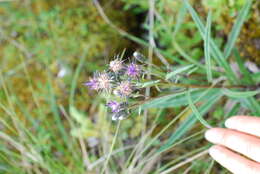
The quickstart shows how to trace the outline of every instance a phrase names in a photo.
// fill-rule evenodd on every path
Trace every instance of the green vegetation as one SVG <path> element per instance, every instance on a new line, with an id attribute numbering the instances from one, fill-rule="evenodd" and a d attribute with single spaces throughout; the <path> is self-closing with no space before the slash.
<path id="1" fill-rule="evenodd" d="M 260 105 L 259 94 L 260 72 L 256 70 L 252 71 L 248 64 L 256 66 L 260 64 L 260 31 L 258 7 L 260 3 L 256 0 L 156 0 L 131 0 L 97 1 L 71 0 L 65 1 L 57 0 L 47 1 L 41 0 L 9 1 L 0 1 L 0 92 L 0 174 L 73 174 L 97 174 L 101 173 L 112 174 L 132 174 L 137 173 L 145 174 L 190 173 L 194 174 L 209 173 L 223 174 L 228 172 L 213 162 L 206 152 L 210 144 L 204 140 L 203 135 L 208 126 L 222 126 L 226 118 L 236 114 L 240 114 L 260 116 Z M 150 96 L 154 99 L 139 102 L 138 108 L 125 120 L 114 122 L 108 112 L 104 98 L 89 90 L 83 85 L 93 72 L 103 70 L 116 54 L 120 54 L 126 49 L 125 57 L 129 57 L 137 50 L 156 66 L 148 67 L 147 71 L 151 71 L 151 79 L 139 82 L 141 86 L 150 88 Z M 170 82 L 171 86 L 159 82 L 157 78 Z"/>

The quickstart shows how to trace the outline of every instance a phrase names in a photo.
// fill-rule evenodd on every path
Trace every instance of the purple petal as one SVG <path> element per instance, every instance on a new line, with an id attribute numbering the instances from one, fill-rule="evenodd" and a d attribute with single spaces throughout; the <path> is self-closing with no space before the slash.
<path id="1" fill-rule="evenodd" d="M 119 103 L 115 101 L 112 101 L 108 102 L 107 106 L 110 108 L 113 113 L 119 112 L 120 110 L 120 103 Z"/>

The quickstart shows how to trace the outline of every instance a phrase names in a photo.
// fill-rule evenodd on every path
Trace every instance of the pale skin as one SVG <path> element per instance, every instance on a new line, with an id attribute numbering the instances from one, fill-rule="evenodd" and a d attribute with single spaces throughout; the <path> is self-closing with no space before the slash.
<path id="1" fill-rule="evenodd" d="M 260 174 L 260 117 L 244 116 L 234 116 L 226 120 L 225 125 L 228 128 L 213 128 L 208 130 L 205 134 L 206 139 L 216 145 L 214 145 L 209 149 L 209 153 L 211 157 L 224 167 L 230 171 L 235 174 Z"/>

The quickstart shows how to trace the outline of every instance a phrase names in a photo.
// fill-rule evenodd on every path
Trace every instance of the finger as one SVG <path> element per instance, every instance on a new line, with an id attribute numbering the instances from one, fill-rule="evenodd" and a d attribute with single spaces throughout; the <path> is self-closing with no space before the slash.
<path id="1" fill-rule="evenodd" d="M 260 137 L 260 117 L 244 116 L 235 116 L 226 120 L 225 125 L 228 128 L 233 129 L 250 134 Z"/>
<path id="2" fill-rule="evenodd" d="M 249 135 L 244 133 L 233 130 L 221 128 L 212 128 L 205 133 L 205 136 L 207 140 L 215 144 L 219 144 L 227 147 L 230 149 L 245 155 L 250 158 L 258 162 L 260 162 L 260 139 L 254 136 Z"/>
<path id="3" fill-rule="evenodd" d="M 260 164 L 256 162 L 252 161 L 249 160 L 244 157 L 241 156 L 222 146 L 216 145 L 212 147 L 211 147 L 209 151 L 209 154 L 219 163 L 230 171 L 235 174 L 259 174 L 260 172 Z"/>

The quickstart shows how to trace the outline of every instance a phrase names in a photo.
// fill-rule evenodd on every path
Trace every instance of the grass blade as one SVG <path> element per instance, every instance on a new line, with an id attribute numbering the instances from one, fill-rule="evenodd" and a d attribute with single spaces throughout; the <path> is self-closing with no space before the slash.
<path id="1" fill-rule="evenodd" d="M 210 83 L 212 80 L 211 62 L 210 53 L 210 41 L 211 25 L 211 13 L 210 11 L 207 18 L 206 31 L 206 36 L 204 42 L 204 50 L 205 58 L 206 66 L 207 78 Z"/>
<path id="2" fill-rule="evenodd" d="M 187 12 L 186 8 L 185 7 L 183 3 L 178 13 L 177 17 L 176 21 L 177 19 L 175 26 L 173 34 L 173 38 L 175 37 L 179 30 L 181 25 L 184 20 L 185 16 Z"/>
<path id="3" fill-rule="evenodd" d="M 70 94 L 69 98 L 69 102 L 70 106 L 73 106 L 74 102 L 74 98 L 75 92 L 77 85 L 77 81 L 79 77 L 81 71 L 85 62 L 85 60 L 87 53 L 88 49 L 86 49 L 83 53 L 80 59 L 80 60 L 79 64 L 78 64 L 73 76 L 73 78 L 71 82 Z"/>
<path id="4" fill-rule="evenodd" d="M 204 120 L 202 116 L 199 111 L 198 111 L 196 107 L 192 101 L 191 96 L 190 89 L 189 89 L 186 94 L 186 95 L 188 99 L 189 105 L 192 110 L 194 114 L 201 123 L 202 124 L 206 127 L 208 128 L 212 128 L 213 127 L 209 125 L 206 120 Z"/>
<path id="5" fill-rule="evenodd" d="M 142 83 L 136 83 L 136 86 L 140 86 L 141 88 L 148 87 L 155 85 L 161 81 L 159 80 L 153 80 L 155 81 L 150 81 Z"/>
<path id="6" fill-rule="evenodd" d="M 186 65 L 188 66 L 181 67 L 171 72 L 166 74 L 166 78 L 164 79 L 168 80 L 180 73 L 184 72 L 188 70 L 189 70 L 189 69 L 194 67 L 194 65 Z"/>
<path id="7" fill-rule="evenodd" d="M 173 45 L 177 52 L 185 59 L 189 62 L 203 69 L 206 69 L 201 63 L 195 60 L 190 56 L 181 48 L 177 42 L 173 42 Z"/>
<path id="8" fill-rule="evenodd" d="M 218 64 L 225 69 L 225 74 L 226 72 L 227 77 L 231 82 L 235 84 L 237 83 L 236 81 L 237 79 L 234 73 L 228 63 L 224 58 L 224 56 L 220 50 L 212 39 L 210 39 L 210 46 L 212 49 L 211 53 L 213 56 L 213 57 Z M 195 10 L 193 8 L 189 3 L 188 0 L 184 0 L 185 5 L 189 12 L 190 12 L 191 16 L 193 19 L 203 39 L 205 38 L 206 30 L 202 21 Z"/>
<path id="9" fill-rule="evenodd" d="M 259 117 L 260 115 L 260 105 L 258 101 L 252 97 L 247 98 L 241 99 L 241 103 L 244 104 L 245 107 L 249 109 L 252 113 L 252 115 L 257 116 Z"/>
<path id="10" fill-rule="evenodd" d="M 186 96 L 186 92 L 178 92 L 180 93 L 176 93 L 160 97 L 147 102 L 142 105 L 142 109 L 151 108 L 160 108 L 177 107 L 184 106 L 189 104 Z M 199 100 L 203 101 L 208 100 L 209 97 L 213 95 L 215 95 L 221 90 L 217 89 L 211 89 L 211 90 Z M 202 95 L 205 91 L 200 89 L 201 90 L 195 90 L 191 91 L 191 96 L 192 100 L 195 100 Z"/>
<path id="11" fill-rule="evenodd" d="M 254 83 L 252 76 L 252 75 L 245 66 L 245 63 L 240 56 L 238 50 L 235 48 L 233 52 L 234 52 L 234 56 L 239 67 L 240 72 L 241 70 L 242 75 L 243 75 L 241 80 L 241 84 L 253 85 Z"/>
<path id="12" fill-rule="evenodd" d="M 236 98 L 245 98 L 252 97 L 260 93 L 260 90 L 256 91 L 234 91 L 227 89 L 222 89 L 222 93 L 227 96 L 229 97 Z"/>
<path id="13" fill-rule="evenodd" d="M 195 123 L 196 123 L 197 119 L 193 112 L 191 113 L 186 120 L 182 123 L 181 124 L 177 129 L 171 136 L 168 140 L 159 150 L 160 153 L 169 147 L 185 134 L 188 130 L 190 130 Z M 206 114 L 213 105 L 220 99 L 222 95 L 220 93 L 216 93 L 218 94 L 212 95 L 209 98 L 208 96 L 208 101 L 203 104 L 203 105 L 198 108 L 198 110 L 202 115 Z"/>
<path id="14" fill-rule="evenodd" d="M 248 0 L 241 10 L 235 22 L 235 23 L 232 28 L 231 32 L 229 36 L 228 41 L 225 47 L 224 56 L 224 58 L 228 58 L 230 55 L 237 39 L 243 24 L 244 23 L 247 16 L 249 12 L 252 2 L 252 0 Z"/>

